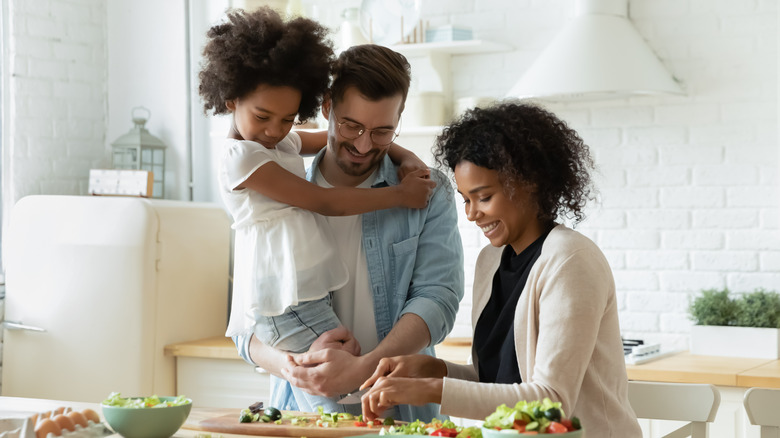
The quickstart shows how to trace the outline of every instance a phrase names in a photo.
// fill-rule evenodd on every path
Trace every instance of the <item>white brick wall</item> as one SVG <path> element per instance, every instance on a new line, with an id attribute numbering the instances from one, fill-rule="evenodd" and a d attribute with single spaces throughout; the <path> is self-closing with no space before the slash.
<path id="1" fill-rule="evenodd" d="M 778 187 L 778 13 L 776 1 L 628 0 L 633 23 L 669 69 L 685 85 L 687 96 L 548 105 L 580 132 L 593 151 L 599 170 L 600 204 L 591 206 L 589 219 L 578 228 L 602 247 L 615 272 L 623 334 L 686 347 L 690 324 L 686 312 L 689 296 L 704 288 L 727 287 L 740 292 L 759 287 L 780 291 L 780 191 Z M 106 3 L 100 0 L 8 0 L 10 89 L 8 89 L 11 117 L 4 153 L 4 211 L 23 195 L 38 193 L 85 193 L 88 168 L 107 164 L 106 117 Z M 502 97 L 573 13 L 574 0 L 425 0 L 421 16 L 432 24 L 472 25 L 476 37 L 514 46 L 510 52 L 453 56 L 452 65 L 453 97 L 478 96 Z M 303 0 L 305 9 L 335 29 L 343 8 L 361 5 L 359 0 Z M 470 286 L 477 251 L 487 243 L 479 231 L 462 217 L 461 230 L 466 251 L 465 276 Z M 454 336 L 470 336 L 470 296 L 463 301 Z"/>
<path id="2" fill-rule="evenodd" d="M 34 194 L 86 194 L 89 169 L 108 165 L 109 158 L 105 140 L 106 122 L 106 74 L 107 70 L 105 1 L 97 0 L 54 0 L 42 1 L 8 0 L 9 39 L 6 43 L 10 78 L 6 92 L 9 105 L 9 113 L 4 142 L 4 180 L 3 205 L 5 221 L 13 205 L 22 197 Z"/>
<path id="3" fill-rule="evenodd" d="M 686 348 L 690 326 L 686 311 L 690 296 L 705 288 L 728 287 L 738 292 L 760 287 L 780 291 L 780 212 L 778 125 L 778 13 L 776 1 L 628 0 L 632 22 L 687 91 L 684 97 L 642 98 L 614 101 L 547 105 L 578 130 L 591 147 L 598 166 L 599 204 L 592 206 L 588 219 L 578 228 L 601 246 L 612 266 L 616 279 L 624 335 L 669 343 L 671 347 Z M 573 14 L 574 0 L 509 0 L 471 1 L 425 0 L 421 15 L 432 24 L 454 24 L 472 26 L 474 37 L 512 45 L 516 50 L 500 54 L 454 56 L 451 65 L 454 97 L 475 96 L 502 97 Z M 476 228 L 462 219 L 461 230 L 466 251 L 466 282 L 473 278 L 473 261 L 479 248 L 487 243 Z M 470 300 L 464 300 L 454 335 L 470 336 L 469 315 Z M 307 4 L 324 5 L 325 0 L 310 0 Z M 344 6 L 358 6 L 360 1 L 344 2 Z"/>

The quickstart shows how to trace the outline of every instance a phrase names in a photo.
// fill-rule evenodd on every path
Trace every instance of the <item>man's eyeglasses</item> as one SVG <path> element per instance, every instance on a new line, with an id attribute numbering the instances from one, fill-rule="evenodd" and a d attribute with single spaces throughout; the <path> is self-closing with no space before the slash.
<path id="1" fill-rule="evenodd" d="M 348 121 L 343 122 L 337 122 L 338 132 L 343 137 L 350 140 L 354 140 L 358 138 L 366 132 L 369 132 L 370 138 L 373 143 L 380 146 L 385 146 L 390 144 L 397 138 L 398 134 L 395 130 L 383 128 L 368 130 L 363 125 Z"/>

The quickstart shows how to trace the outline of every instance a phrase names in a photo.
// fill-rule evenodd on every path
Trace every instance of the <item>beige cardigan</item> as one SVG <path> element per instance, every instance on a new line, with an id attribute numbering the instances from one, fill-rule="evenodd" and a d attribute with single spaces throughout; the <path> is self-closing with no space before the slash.
<path id="1" fill-rule="evenodd" d="M 514 330 L 518 365 L 523 382 L 519 384 L 479 383 L 475 352 L 472 347 L 472 365 L 447 364 L 449 376 L 444 378 L 441 413 L 458 417 L 483 419 L 502 403 L 512 407 L 519 400 L 540 400 L 546 397 L 561 402 L 566 416 L 579 416 L 589 438 L 641 438 L 642 433 L 627 397 L 627 378 L 620 334 L 614 281 L 609 265 L 599 248 L 585 236 L 560 224 L 551 231 L 544 242 L 540 256 L 533 266 L 516 308 Z M 476 323 L 491 294 L 493 277 L 498 267 L 503 248 L 488 246 L 482 250 L 477 260 L 473 292 L 472 325 Z"/>

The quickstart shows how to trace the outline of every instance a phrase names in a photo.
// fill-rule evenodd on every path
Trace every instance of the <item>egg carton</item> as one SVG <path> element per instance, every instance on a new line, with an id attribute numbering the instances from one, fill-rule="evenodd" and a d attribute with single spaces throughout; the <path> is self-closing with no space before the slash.
<path id="1" fill-rule="evenodd" d="M 58 436 L 53 433 L 49 433 L 44 436 L 38 436 L 35 430 L 35 418 L 39 418 L 41 422 L 43 416 L 40 415 L 32 417 L 6 418 L 0 419 L 0 438 L 97 438 L 106 436 L 113 433 L 104 426 L 103 422 L 97 423 L 89 419 L 86 427 L 77 424 L 74 431 L 64 430 Z"/>

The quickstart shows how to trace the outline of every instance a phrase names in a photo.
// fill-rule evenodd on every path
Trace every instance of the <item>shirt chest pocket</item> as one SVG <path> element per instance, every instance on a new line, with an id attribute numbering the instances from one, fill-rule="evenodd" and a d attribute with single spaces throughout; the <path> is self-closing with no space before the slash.
<path id="1" fill-rule="evenodd" d="M 418 235 L 411 238 L 398 242 L 392 244 L 392 268 L 393 278 L 395 283 L 393 289 L 397 295 L 405 295 L 407 294 L 414 270 L 419 240 Z"/>

